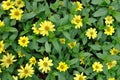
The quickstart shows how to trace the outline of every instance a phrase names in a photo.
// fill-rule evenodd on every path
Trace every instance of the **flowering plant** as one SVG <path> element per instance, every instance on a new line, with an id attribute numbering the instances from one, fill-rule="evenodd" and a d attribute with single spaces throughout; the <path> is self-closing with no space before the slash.
<path id="1" fill-rule="evenodd" d="M 120 57 L 120 27 L 119 29 L 120 23 L 120 0 L 82 0 L 78 1 L 62 0 L 22 0 L 5 0 L 0 3 L 0 79 L 5 80 L 120 80 L 120 61 L 119 63 Z"/>

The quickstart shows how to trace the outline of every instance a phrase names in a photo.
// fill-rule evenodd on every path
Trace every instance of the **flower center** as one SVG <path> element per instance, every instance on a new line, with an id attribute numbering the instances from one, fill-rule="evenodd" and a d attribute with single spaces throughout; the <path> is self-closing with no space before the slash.
<path id="1" fill-rule="evenodd" d="M 90 35 L 93 35 L 95 33 L 91 32 L 90 31 Z"/>
<path id="2" fill-rule="evenodd" d="M 107 31 L 110 32 L 112 30 L 109 28 L 107 28 Z"/>
<path id="3" fill-rule="evenodd" d="M 12 62 L 10 61 L 12 60 L 8 59 L 5 61 L 9 64 Z"/>
<path id="4" fill-rule="evenodd" d="M 9 6 L 10 6 L 10 2 L 7 2 L 6 5 Z"/>
<path id="5" fill-rule="evenodd" d="M 83 78 L 81 77 L 79 77 L 79 80 L 83 80 Z"/>
<path id="6" fill-rule="evenodd" d="M 43 64 L 46 68 L 48 66 L 47 62 L 44 62 Z"/>
<path id="7" fill-rule="evenodd" d="M 26 41 L 27 40 L 22 40 L 22 43 L 25 43 Z"/>
<path id="8" fill-rule="evenodd" d="M 45 26 L 45 30 L 48 31 L 49 31 L 49 27 L 47 26 Z"/>
<path id="9" fill-rule="evenodd" d="M 15 16 L 19 16 L 19 12 L 17 10 L 14 14 Z"/>
<path id="10" fill-rule="evenodd" d="M 27 74 L 28 72 L 27 68 L 26 70 L 25 68 L 24 73 Z"/>
<path id="11" fill-rule="evenodd" d="M 95 68 L 98 69 L 99 67 L 97 64 Z"/>
<path id="12" fill-rule="evenodd" d="M 115 54 L 117 54 L 117 51 L 115 50 L 112 52 Z"/>
<path id="13" fill-rule="evenodd" d="M 64 69 L 64 65 L 61 65 L 60 68 L 63 69 Z"/>
<path id="14" fill-rule="evenodd" d="M 21 4 L 21 1 L 18 1 L 17 4 Z"/>
<path id="15" fill-rule="evenodd" d="M 78 19 L 76 19 L 75 22 L 78 23 L 81 21 Z"/>

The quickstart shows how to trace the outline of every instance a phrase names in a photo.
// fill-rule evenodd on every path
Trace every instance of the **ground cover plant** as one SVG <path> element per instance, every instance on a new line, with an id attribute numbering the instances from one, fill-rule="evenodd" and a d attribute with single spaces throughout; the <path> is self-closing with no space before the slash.
<path id="1" fill-rule="evenodd" d="M 0 3 L 0 79 L 3 80 L 120 80 L 120 0 L 78 0 L 80 1 L 74 0 L 17 0 L 2 0 Z"/>

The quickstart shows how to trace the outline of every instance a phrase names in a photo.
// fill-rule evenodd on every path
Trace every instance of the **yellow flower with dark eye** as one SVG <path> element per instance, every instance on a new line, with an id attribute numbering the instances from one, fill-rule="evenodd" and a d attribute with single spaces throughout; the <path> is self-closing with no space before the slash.
<path id="1" fill-rule="evenodd" d="M 36 27 L 36 24 L 33 24 L 32 31 L 33 29 L 33 33 L 38 34 L 40 34 L 40 30 Z"/>
<path id="2" fill-rule="evenodd" d="M 23 36 L 19 38 L 18 43 L 19 45 L 23 47 L 27 47 L 29 43 L 29 38 L 25 36 Z"/>
<path id="3" fill-rule="evenodd" d="M 97 32 L 95 28 L 89 28 L 86 33 L 85 35 L 90 39 L 93 38 L 91 39 L 95 39 L 97 36 Z"/>
<path id="4" fill-rule="evenodd" d="M 75 10 L 80 11 L 83 9 L 83 4 L 78 1 L 76 2 L 77 4 L 77 9 Z"/>
<path id="5" fill-rule="evenodd" d="M 3 21 L 0 20 L 0 27 L 3 27 L 5 25 Z"/>
<path id="6" fill-rule="evenodd" d="M 93 71 L 99 72 L 103 71 L 103 65 L 99 62 L 94 62 L 92 65 Z"/>
<path id="7" fill-rule="evenodd" d="M 55 31 L 54 25 L 55 26 L 51 21 L 45 21 L 40 23 L 40 29 L 39 27 L 40 33 L 42 36 L 46 36 L 44 35 L 48 36 L 49 34 L 49 32 L 51 32 Z"/>
<path id="8" fill-rule="evenodd" d="M 72 49 L 76 46 L 76 42 L 77 41 L 68 43 L 68 46 Z"/>
<path id="9" fill-rule="evenodd" d="M 0 59 L 0 60 L 2 63 L 1 64 L 2 66 L 7 68 L 12 64 L 14 64 L 12 63 L 16 61 L 14 58 L 16 57 L 14 55 L 7 53 L 5 56 L 4 54 L 2 59 Z"/>
<path id="10" fill-rule="evenodd" d="M 57 68 L 60 72 L 63 71 L 64 72 L 69 68 L 67 64 L 66 63 L 61 61 L 60 63 L 59 61 L 59 66 Z"/>
<path id="11" fill-rule="evenodd" d="M 114 48 L 110 49 L 110 51 L 111 55 L 115 55 L 119 53 L 117 52 L 119 52 L 117 48 Z"/>
<path id="12" fill-rule="evenodd" d="M 21 20 L 22 14 L 23 14 L 23 10 L 18 8 L 14 8 L 10 10 L 10 14 L 9 14 L 11 19 Z"/>
<path id="13" fill-rule="evenodd" d="M 22 0 L 15 0 L 15 6 L 18 6 L 16 7 L 21 8 L 25 6 L 24 1 Z"/>
<path id="14" fill-rule="evenodd" d="M 34 70 L 32 66 L 33 65 L 26 64 L 25 67 L 21 66 L 20 65 L 20 69 L 18 69 L 18 75 L 21 79 L 25 77 L 25 78 L 30 77 L 32 77 L 33 73 L 34 75 Z"/>
<path id="15" fill-rule="evenodd" d="M 108 25 L 112 24 L 114 20 L 112 16 L 108 16 L 106 17 L 105 18 L 105 24 Z"/>
<path id="16" fill-rule="evenodd" d="M 115 80 L 115 78 L 113 77 L 111 78 L 107 79 L 109 80 Z"/>
<path id="17" fill-rule="evenodd" d="M 115 31 L 116 30 L 112 27 L 114 26 L 107 26 L 106 30 L 105 28 L 104 30 L 104 34 L 108 35 L 112 35 Z"/>
<path id="18" fill-rule="evenodd" d="M 82 19 L 80 15 L 75 15 L 73 19 L 71 21 L 72 24 L 75 24 L 75 29 L 80 28 L 83 26 Z"/>
<path id="19" fill-rule="evenodd" d="M 30 64 L 35 65 L 36 63 L 36 58 L 32 56 L 33 57 L 29 59 Z"/>
<path id="20" fill-rule="evenodd" d="M 65 38 L 60 38 L 60 42 L 61 44 L 65 44 L 65 40 L 66 42 Z"/>
<path id="21" fill-rule="evenodd" d="M 115 60 L 112 61 L 107 63 L 108 70 L 109 69 L 110 69 L 116 65 L 117 63 L 117 61 Z"/>
<path id="22" fill-rule="evenodd" d="M 0 41 L 0 52 L 1 54 L 4 50 L 4 45 L 3 41 Z"/>
<path id="23" fill-rule="evenodd" d="M 83 71 L 81 74 L 76 74 L 75 76 L 77 77 L 74 77 L 74 80 L 86 80 L 86 76 L 83 75 Z"/>
<path id="24" fill-rule="evenodd" d="M 47 57 L 44 57 L 43 60 L 41 59 L 40 58 L 38 64 L 40 71 L 41 69 L 43 74 L 44 72 L 47 73 L 52 69 L 49 67 L 53 66 L 52 60 Z"/>
<path id="25" fill-rule="evenodd" d="M 3 11 L 4 10 L 10 10 L 8 9 L 13 8 L 14 3 L 12 1 L 8 0 L 7 1 L 3 1 L 2 4 Z"/>

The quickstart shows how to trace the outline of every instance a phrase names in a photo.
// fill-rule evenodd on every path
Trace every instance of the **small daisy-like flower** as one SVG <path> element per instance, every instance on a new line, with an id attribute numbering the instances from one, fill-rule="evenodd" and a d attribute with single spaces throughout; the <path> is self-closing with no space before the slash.
<path id="1" fill-rule="evenodd" d="M 76 2 L 77 4 L 77 9 L 75 10 L 80 11 L 83 9 L 83 4 L 78 1 Z"/>
<path id="2" fill-rule="evenodd" d="M 49 67 L 53 66 L 52 60 L 47 57 L 44 57 L 43 60 L 41 59 L 40 58 L 38 64 L 40 71 L 41 69 L 43 74 L 44 72 L 47 73 L 49 73 L 47 72 L 51 70 L 51 68 Z"/>
<path id="3" fill-rule="evenodd" d="M 113 62 L 108 62 L 107 65 L 108 69 L 110 69 L 116 65 L 117 63 L 117 61 L 115 60 L 111 61 Z"/>
<path id="4" fill-rule="evenodd" d="M 115 80 L 115 78 L 113 77 L 111 78 L 107 79 L 109 80 Z"/>
<path id="5" fill-rule="evenodd" d="M 106 27 L 108 28 L 104 29 L 104 34 L 108 35 L 112 35 L 115 31 L 113 27 L 114 26 L 108 26 Z"/>
<path id="6" fill-rule="evenodd" d="M 97 32 L 95 28 L 89 28 L 86 33 L 85 35 L 90 39 L 93 38 L 91 39 L 95 39 L 97 36 Z"/>
<path id="7" fill-rule="evenodd" d="M 3 21 L 0 20 L 0 27 L 3 27 L 5 25 Z"/>
<path id="8" fill-rule="evenodd" d="M 76 74 L 75 76 L 77 77 L 74 77 L 74 80 L 86 80 L 86 76 L 83 75 L 83 71 L 81 74 Z"/>
<path id="9" fill-rule="evenodd" d="M 65 44 L 65 40 L 66 42 L 65 38 L 60 38 L 60 42 L 61 44 Z"/>
<path id="10" fill-rule="evenodd" d="M 99 62 L 94 62 L 92 65 L 93 71 L 99 72 L 103 71 L 103 65 Z"/>
<path id="11" fill-rule="evenodd" d="M 29 59 L 30 64 L 35 65 L 36 63 L 36 58 L 32 56 L 33 57 Z"/>
<path id="12" fill-rule="evenodd" d="M 14 8 L 10 10 L 10 14 L 9 14 L 11 19 L 21 20 L 22 14 L 23 14 L 23 10 L 18 8 Z"/>
<path id="13" fill-rule="evenodd" d="M 18 43 L 19 45 L 23 47 L 27 47 L 29 43 L 29 38 L 25 36 L 23 36 L 19 38 Z"/>
<path id="14" fill-rule="evenodd" d="M 33 73 L 34 75 L 34 70 L 32 66 L 33 65 L 26 64 L 25 67 L 21 66 L 20 65 L 20 69 L 18 69 L 18 75 L 21 79 L 25 77 L 25 78 L 30 77 L 32 77 Z"/>
<path id="15" fill-rule="evenodd" d="M 49 32 L 51 32 L 55 31 L 54 25 L 55 26 L 51 21 L 45 21 L 40 23 L 40 29 L 39 27 L 40 33 L 42 36 L 46 36 L 44 35 L 48 36 L 49 34 Z"/>
<path id="16" fill-rule="evenodd" d="M 75 24 L 75 29 L 80 28 L 82 27 L 83 23 L 82 24 L 82 19 L 80 15 L 75 15 L 73 19 L 71 21 L 72 24 Z"/>
<path id="17" fill-rule="evenodd" d="M 112 55 L 117 55 L 119 51 L 118 50 L 117 48 L 114 48 L 110 49 L 111 56 Z"/>
<path id="18" fill-rule="evenodd" d="M 15 6 L 18 6 L 16 7 L 21 8 L 25 6 L 24 1 L 20 0 L 15 0 Z"/>
<path id="19" fill-rule="evenodd" d="M 0 59 L 0 60 L 2 63 L 1 64 L 2 66 L 7 68 L 12 64 L 14 64 L 12 63 L 16 61 L 14 58 L 16 57 L 14 55 L 7 53 L 5 56 L 4 54 L 2 59 Z"/>
<path id="20" fill-rule="evenodd" d="M 18 54 L 19 59 L 20 58 L 25 56 L 25 54 L 24 54 L 19 51 Z"/>
<path id="21" fill-rule="evenodd" d="M 3 11 L 4 10 L 10 10 L 8 9 L 13 8 L 14 3 L 12 1 L 8 0 L 7 1 L 3 1 L 2 4 Z"/>
<path id="22" fill-rule="evenodd" d="M 63 71 L 64 72 L 69 68 L 67 64 L 66 63 L 61 61 L 60 63 L 59 61 L 59 66 L 57 68 L 60 72 Z"/>
<path id="23" fill-rule="evenodd" d="M 33 24 L 32 31 L 33 29 L 33 33 L 38 34 L 40 34 L 40 30 L 36 27 L 36 24 Z"/>
<path id="24" fill-rule="evenodd" d="M 73 49 L 76 45 L 76 42 L 77 41 L 68 43 L 68 46 L 71 48 L 69 49 Z"/>
<path id="25" fill-rule="evenodd" d="M 108 25 L 112 24 L 114 20 L 112 16 L 108 16 L 106 17 L 105 18 L 105 24 Z"/>
<path id="26" fill-rule="evenodd" d="M 0 41 L 0 52 L 1 54 L 4 50 L 4 45 L 3 41 Z"/>

